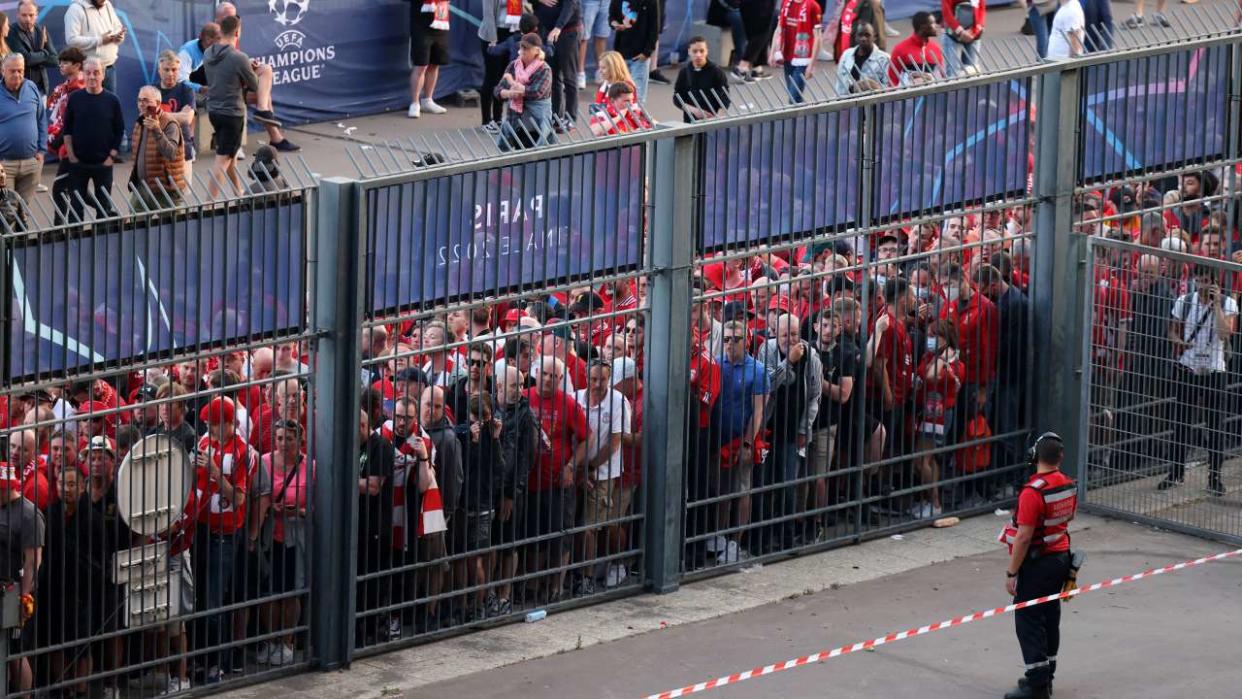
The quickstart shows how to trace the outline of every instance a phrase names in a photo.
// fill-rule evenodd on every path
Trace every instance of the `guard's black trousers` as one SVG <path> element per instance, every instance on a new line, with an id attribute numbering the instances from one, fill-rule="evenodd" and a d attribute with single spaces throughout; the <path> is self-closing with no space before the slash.
<path id="1" fill-rule="evenodd" d="M 1015 614 L 1016 632 L 1026 668 L 1026 677 L 1032 688 L 1044 688 L 1052 681 L 1060 639 L 1059 628 L 1061 613 L 1061 600 L 1018 610 Z M 1058 553 L 1036 558 L 1029 558 L 1020 566 L 1014 603 L 1017 603 L 1060 592 L 1068 576 L 1070 568 L 1070 553 Z"/>

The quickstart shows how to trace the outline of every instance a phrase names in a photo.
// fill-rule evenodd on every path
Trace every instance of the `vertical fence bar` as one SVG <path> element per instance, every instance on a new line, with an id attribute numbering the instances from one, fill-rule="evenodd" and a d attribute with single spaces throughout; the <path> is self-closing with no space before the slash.
<path id="1" fill-rule="evenodd" d="M 1037 434 L 1051 429 L 1063 437 L 1068 455 L 1078 455 L 1086 437 L 1079 383 L 1083 378 L 1080 333 L 1090 332 L 1081 326 L 1082 305 L 1078 301 L 1086 291 L 1083 237 L 1072 232 L 1074 189 L 1079 172 L 1079 69 L 1073 67 L 1040 75 L 1035 170 L 1036 222 L 1035 253 L 1032 260 L 1034 281 L 1034 313 L 1032 338 L 1047 338 L 1033 347 L 1037 365 L 1047 372 L 1033 387 L 1036 397 L 1032 426 Z M 1072 476 L 1079 476 L 1078 463 L 1067 463 L 1064 470 Z"/>
<path id="2" fill-rule="evenodd" d="M 647 372 L 644 411 L 644 468 L 647 475 L 646 568 L 650 590 L 660 593 L 673 592 L 679 585 L 682 542 L 683 496 L 687 454 L 687 396 L 684 388 L 690 360 L 689 334 L 693 259 L 699 242 L 693 225 L 697 178 L 696 138 L 690 135 L 655 142 L 651 159 L 649 195 L 652 207 L 649 242 L 651 319 L 647 334 Z"/>
<path id="3" fill-rule="evenodd" d="M 365 231 L 360 223 L 357 185 L 349 179 L 334 177 L 321 180 L 318 214 L 314 310 L 315 331 L 321 333 L 315 368 L 316 404 L 322 407 L 314 415 L 315 461 L 325 466 L 318 469 L 313 508 L 317 519 L 312 525 L 311 616 L 310 621 L 312 644 L 319 668 L 332 669 L 349 664 L 352 655 L 355 602 L 354 572 L 356 559 L 358 430 L 349 428 L 358 421 L 360 396 L 359 384 L 361 309 Z"/>

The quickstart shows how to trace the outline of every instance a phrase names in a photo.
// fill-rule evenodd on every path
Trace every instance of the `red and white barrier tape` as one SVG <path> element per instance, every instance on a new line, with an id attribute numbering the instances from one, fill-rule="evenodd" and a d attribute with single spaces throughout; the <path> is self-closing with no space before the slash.
<path id="1" fill-rule="evenodd" d="M 1232 557 L 1242 555 L 1242 548 L 1175 564 L 1101 582 L 1072 590 L 971 614 L 929 625 L 923 626 L 865 641 L 843 646 L 721 677 L 677 689 L 649 695 L 644 699 L 672 699 L 698 693 L 826 660 L 847 654 L 965 624 L 1056 600 L 1064 599 L 1111 587 Z"/>

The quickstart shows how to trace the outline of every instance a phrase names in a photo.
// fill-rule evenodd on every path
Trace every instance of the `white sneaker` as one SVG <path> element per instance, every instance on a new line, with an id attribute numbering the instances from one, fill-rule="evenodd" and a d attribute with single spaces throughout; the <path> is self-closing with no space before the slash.
<path id="1" fill-rule="evenodd" d="M 915 518 L 920 519 L 924 519 L 929 518 L 932 514 L 932 508 L 929 502 L 924 501 L 913 505 L 910 509 L 910 515 Z"/>
<path id="2" fill-rule="evenodd" d="M 586 77 L 585 72 L 578 72 L 576 78 L 577 88 L 582 90 L 586 88 Z"/>
<path id="3" fill-rule="evenodd" d="M 739 548 L 737 542 L 729 540 L 723 551 L 718 554 L 717 563 L 721 565 L 732 563 L 736 563 L 739 559 Z"/>
<path id="4" fill-rule="evenodd" d="M 401 638 L 402 634 L 402 626 L 400 616 L 394 616 L 390 618 L 388 629 L 388 636 L 389 640 L 396 640 Z"/>
<path id="5" fill-rule="evenodd" d="M 176 677 L 170 677 L 163 691 L 161 692 L 161 696 L 167 696 L 182 692 L 187 691 L 192 687 L 189 678 L 183 679 Z"/>
<path id="6" fill-rule="evenodd" d="M 828 62 L 833 60 L 833 56 L 831 52 L 827 49 L 821 48 L 817 57 L 820 62 Z"/>
<path id="7" fill-rule="evenodd" d="M 421 110 L 420 106 L 418 102 L 411 102 L 408 108 L 407 113 L 407 117 L 413 119 L 420 118 L 421 114 Z"/>
<path id="8" fill-rule="evenodd" d="M 605 583 L 606 588 L 614 588 L 621 584 L 628 576 L 628 572 L 625 566 L 620 564 L 611 564 L 608 568 Z"/>
<path id="9" fill-rule="evenodd" d="M 439 105 L 430 98 L 423 98 L 420 102 L 421 109 L 432 114 L 443 114 L 447 112 L 447 109 Z"/>
<path id="10" fill-rule="evenodd" d="M 244 150 L 240 147 L 235 158 L 239 161 L 244 160 L 246 157 Z"/>
<path id="11" fill-rule="evenodd" d="M 275 646 L 270 655 L 269 664 L 273 667 L 279 667 L 293 662 L 294 658 L 294 652 L 292 648 L 284 643 L 280 643 Z"/>
<path id="12" fill-rule="evenodd" d="M 36 193 L 47 193 L 50 189 L 45 185 L 41 183 L 36 185 Z"/>
<path id="13" fill-rule="evenodd" d="M 262 642 L 256 647 L 255 654 L 255 661 L 259 664 L 268 664 L 272 650 L 272 645 L 266 642 Z"/>
<path id="14" fill-rule="evenodd" d="M 116 686 L 106 686 L 101 689 L 100 696 L 103 699 L 119 699 L 119 692 Z"/>
<path id="15" fill-rule="evenodd" d="M 715 537 L 706 541 L 706 550 L 711 553 L 718 553 L 724 550 L 728 542 L 723 536 L 717 535 Z"/>

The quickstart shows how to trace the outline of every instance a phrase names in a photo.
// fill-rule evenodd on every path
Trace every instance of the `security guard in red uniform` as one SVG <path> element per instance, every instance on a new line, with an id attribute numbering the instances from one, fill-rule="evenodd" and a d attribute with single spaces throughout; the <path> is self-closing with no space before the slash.
<path id="1" fill-rule="evenodd" d="M 1001 541 L 1009 545 L 1011 556 L 1007 572 L 1006 588 L 1016 603 L 1061 592 L 1071 573 L 1071 559 L 1068 523 L 1073 519 L 1077 505 L 1077 485 L 1059 470 L 1064 456 L 1064 443 L 1056 433 L 1047 432 L 1040 436 L 1030 450 L 1030 458 L 1037 470 L 1021 490 L 1012 521 L 1001 534 Z M 1017 611 L 1015 615 L 1016 632 L 1026 667 L 1025 677 L 1019 680 L 1017 688 L 1005 695 L 1005 699 L 1045 699 L 1051 696 L 1060 636 L 1061 601 L 1057 600 Z"/>

